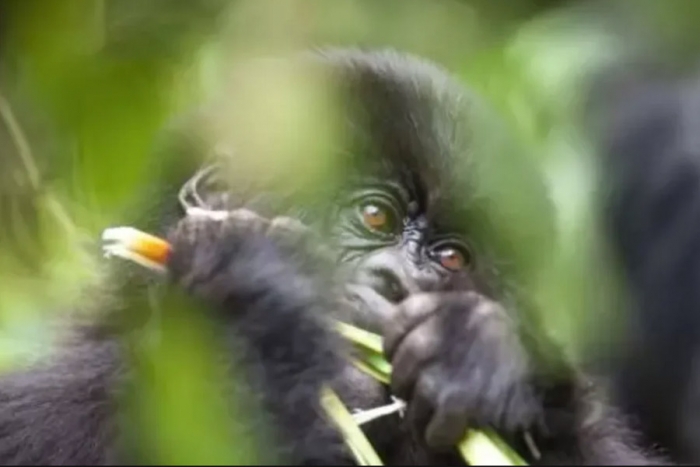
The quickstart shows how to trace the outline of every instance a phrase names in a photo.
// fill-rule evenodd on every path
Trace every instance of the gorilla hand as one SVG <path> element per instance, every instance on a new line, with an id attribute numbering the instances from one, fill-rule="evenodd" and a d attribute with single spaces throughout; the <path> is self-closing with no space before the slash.
<path id="1" fill-rule="evenodd" d="M 267 278 L 280 274 L 291 277 L 296 275 L 290 268 L 318 271 L 324 261 L 328 261 L 328 254 L 313 232 L 299 221 L 290 217 L 281 216 L 268 219 L 248 209 L 237 209 L 227 213 L 194 212 L 180 220 L 168 236 L 173 251 L 168 266 L 172 279 L 198 294 L 213 298 L 217 295 L 217 290 L 222 293 L 238 288 L 235 284 L 217 284 L 216 278 L 226 281 L 236 276 L 238 281 L 251 282 L 254 276 L 260 274 L 261 285 L 268 282 Z M 196 290 L 206 285 L 207 290 Z M 274 271 L 276 267 L 287 271 Z M 305 273 L 300 277 L 309 277 Z"/>
<path id="2" fill-rule="evenodd" d="M 384 350 L 393 367 L 391 385 L 394 393 L 408 401 L 407 416 L 411 425 L 424 434 L 427 442 L 432 448 L 446 449 L 455 446 L 466 433 L 467 428 L 489 425 L 496 429 L 509 432 L 530 426 L 541 410 L 529 380 L 528 362 L 509 316 L 499 304 L 473 292 L 459 293 L 436 293 L 412 295 L 397 306 L 393 314 L 385 323 Z"/>

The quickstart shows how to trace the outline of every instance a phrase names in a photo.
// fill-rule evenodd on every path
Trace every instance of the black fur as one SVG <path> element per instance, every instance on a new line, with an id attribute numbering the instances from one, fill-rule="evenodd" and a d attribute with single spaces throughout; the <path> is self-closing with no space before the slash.
<path id="1" fill-rule="evenodd" d="M 367 424 L 366 431 L 386 464 L 452 465 L 461 463 L 454 447 L 466 427 L 490 425 L 510 441 L 531 463 L 633 464 L 659 463 L 637 446 L 621 420 L 605 406 L 590 382 L 567 364 L 537 325 L 521 283 L 536 261 L 523 249 L 548 241 L 549 220 L 534 225 L 524 221 L 521 207 L 549 208 L 541 181 L 524 161 L 513 157 L 515 147 L 487 108 L 433 65 L 391 52 L 330 51 L 306 57 L 327 65 L 349 96 L 346 106 L 351 157 L 343 160 L 354 180 L 393 181 L 404 191 L 406 214 L 390 236 L 358 232 L 352 204 L 348 211 L 319 224 L 328 228 L 323 238 L 343 260 L 335 267 L 324 258 L 310 268 L 304 262 L 319 243 L 306 241 L 301 249 L 280 242 L 295 233 L 273 218 L 252 217 L 236 206 L 227 222 L 189 216 L 177 222 L 167 235 L 175 248 L 169 264 L 171 282 L 193 296 L 226 340 L 221 363 L 245 370 L 245 379 L 237 374 L 230 388 L 249 386 L 273 432 L 274 459 L 291 464 L 352 464 L 353 460 L 319 407 L 319 391 L 324 383 L 331 384 L 349 406 L 366 409 L 389 401 L 388 391 L 347 363 L 347 348 L 329 326 L 328 318 L 340 317 L 389 336 L 386 351 L 394 367 L 392 387 L 409 402 L 405 420 L 396 415 Z M 19 464 L 101 464 L 132 460 L 135 438 L 127 441 L 112 398 L 129 385 L 133 374 L 111 329 L 78 335 L 77 343 L 45 365 L 0 378 L 0 462 Z M 439 245 L 436 234 L 466 235 L 476 263 L 453 273 L 440 268 L 431 255 Z M 516 207 L 502 203 L 506 191 L 517 190 Z M 509 170 L 523 183 L 514 188 L 502 171 Z M 359 287 L 356 295 L 338 292 L 350 283 Z M 526 445 L 527 434 L 534 440 L 535 450 Z M 362 193 L 363 188 L 350 187 L 352 194 Z M 349 186 L 341 182 L 340 197 Z"/>
<path id="2" fill-rule="evenodd" d="M 302 275 L 281 256 L 272 242 L 246 231 L 245 225 L 215 221 L 183 221 L 170 237 L 176 253 L 168 264 L 173 278 L 207 305 L 225 327 L 225 334 L 233 344 L 242 339 L 246 342 L 245 362 L 264 395 L 264 408 L 274 415 L 273 426 L 280 427 L 283 459 L 315 465 L 332 465 L 349 463 L 340 438 L 330 428 L 319 405 L 319 395 L 323 384 L 334 379 L 342 367 L 339 350 L 341 346 L 337 337 L 330 333 L 322 317 L 332 305 L 306 276 Z"/>
<path id="3" fill-rule="evenodd" d="M 612 377 L 616 400 L 636 421 L 649 440 L 667 449 L 678 462 L 700 463 L 700 416 L 697 410 L 699 393 L 697 358 L 700 347 L 700 239 L 698 227 L 700 220 L 700 141 L 698 137 L 700 125 L 700 87 L 696 77 L 688 76 L 681 78 L 658 65 L 630 68 L 625 73 L 613 72 L 602 88 L 609 97 L 602 113 L 597 113 L 601 140 L 601 200 L 606 237 L 621 270 L 630 311 L 616 358 L 605 362 L 605 370 Z"/>

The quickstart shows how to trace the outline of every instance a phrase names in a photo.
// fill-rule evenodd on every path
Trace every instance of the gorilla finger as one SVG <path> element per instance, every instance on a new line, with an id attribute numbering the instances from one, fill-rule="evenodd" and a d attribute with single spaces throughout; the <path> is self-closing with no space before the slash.
<path id="1" fill-rule="evenodd" d="M 395 353 L 394 357 L 391 361 L 392 367 L 391 386 L 394 393 L 400 397 L 405 397 L 410 391 L 422 369 L 433 360 L 439 349 L 441 344 L 439 320 L 432 319 L 414 329 L 405 337 Z"/>
<path id="2" fill-rule="evenodd" d="M 384 338 L 383 342 L 385 354 L 390 360 L 396 351 L 398 346 L 408 333 L 426 319 L 433 315 L 440 302 L 437 294 L 418 294 L 411 296 L 395 308 L 395 313 L 384 322 Z"/>
<path id="3" fill-rule="evenodd" d="M 246 232 L 252 234 L 257 234 L 264 235 L 270 225 L 270 221 L 251 210 L 244 208 L 232 210 L 226 220 L 226 226 L 240 232 Z"/>
<path id="4" fill-rule="evenodd" d="M 407 405 L 406 418 L 409 425 L 415 430 L 419 437 L 423 437 L 425 428 L 432 418 L 434 411 L 434 404 L 438 390 L 439 379 L 428 374 L 420 379 Z"/>
<path id="5" fill-rule="evenodd" d="M 166 237 L 172 248 L 172 252 L 168 261 L 168 268 L 182 269 L 184 270 L 192 266 L 190 264 L 194 257 L 206 250 L 208 245 L 215 244 L 220 237 L 224 236 L 224 230 L 220 221 L 215 221 L 210 218 L 201 216 L 185 216 L 179 221 L 175 227 L 167 232 Z"/>
<path id="6" fill-rule="evenodd" d="M 291 217 L 283 216 L 279 216 L 272 219 L 267 230 L 267 235 L 275 239 L 283 239 L 292 242 L 299 242 L 305 239 L 311 235 L 312 231 L 311 229 L 300 221 Z"/>
<path id="7" fill-rule="evenodd" d="M 445 390 L 438 400 L 434 414 L 430 422 L 427 427 L 425 435 L 427 444 L 434 449 L 451 449 L 459 442 L 466 433 L 469 423 L 469 395 L 458 388 L 454 388 Z"/>

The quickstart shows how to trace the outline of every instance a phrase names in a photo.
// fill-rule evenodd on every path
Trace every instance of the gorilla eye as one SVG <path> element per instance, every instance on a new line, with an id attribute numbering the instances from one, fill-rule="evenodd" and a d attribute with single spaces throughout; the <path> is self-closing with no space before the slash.
<path id="1" fill-rule="evenodd" d="M 394 227 L 394 221 L 391 210 L 376 202 L 369 202 L 361 205 L 361 210 L 362 220 L 365 226 L 372 230 L 388 233 L 392 232 Z"/>
<path id="2" fill-rule="evenodd" d="M 450 271 L 457 272 L 471 265 L 472 259 L 470 251 L 465 247 L 458 246 L 451 244 L 438 246 L 434 251 L 435 259 L 441 266 Z"/>

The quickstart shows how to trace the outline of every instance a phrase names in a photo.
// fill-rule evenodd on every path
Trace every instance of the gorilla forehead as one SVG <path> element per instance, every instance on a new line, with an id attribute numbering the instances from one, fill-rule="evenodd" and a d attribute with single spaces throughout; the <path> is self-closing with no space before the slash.
<path id="1" fill-rule="evenodd" d="M 468 233 L 473 242 L 491 245 L 498 255 L 508 259 L 523 256 L 524 263 L 541 263 L 539 251 L 532 243 L 551 244 L 554 228 L 553 208 L 541 172 L 505 122 L 483 97 L 465 88 L 439 66 L 416 57 L 388 49 L 377 51 L 323 49 L 279 60 L 312 68 L 312 76 L 318 70 L 322 80 L 311 77 L 322 96 L 327 89 L 337 118 L 333 126 L 341 131 L 332 146 L 324 149 L 333 152 L 332 172 L 319 172 L 334 182 L 305 185 L 297 197 L 298 184 L 282 188 L 282 197 L 254 195 L 255 203 L 245 202 L 264 213 L 269 203 L 275 206 L 268 211 L 284 210 L 295 213 L 309 223 L 335 209 L 339 196 L 343 197 L 356 182 L 391 181 L 405 189 L 436 230 L 450 229 Z M 236 178 L 235 191 L 246 199 L 250 182 Z M 234 106 L 247 115 L 245 99 Z M 233 132 L 232 147 L 238 147 L 237 132 Z M 265 111 L 277 112 L 274 105 L 266 105 Z M 225 205 L 238 205 L 236 197 Z"/>
<path id="2" fill-rule="evenodd" d="M 388 50 L 370 51 L 332 49 L 319 52 L 320 61 L 334 70 L 335 82 L 340 89 L 347 168 L 345 174 L 356 173 L 360 180 L 369 176 L 395 182 L 407 189 L 434 227 L 467 232 L 473 243 L 487 245 L 494 256 L 508 258 L 509 268 L 523 269 L 525 276 L 532 277 L 527 268 L 541 263 L 546 257 L 543 252 L 555 237 L 554 210 L 545 181 L 535 161 L 499 114 L 482 96 L 470 91 L 439 66 L 411 55 Z"/>
<path id="3" fill-rule="evenodd" d="M 415 57 L 388 50 L 373 52 L 331 50 L 319 52 L 323 61 L 337 71 L 343 112 L 347 114 L 342 127 L 349 171 L 393 181 L 409 190 L 411 195 L 424 205 L 438 204 L 455 180 L 455 162 L 468 152 L 469 131 L 467 114 L 469 100 L 461 86 L 439 67 Z"/>

